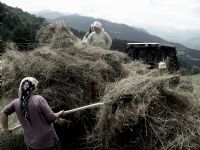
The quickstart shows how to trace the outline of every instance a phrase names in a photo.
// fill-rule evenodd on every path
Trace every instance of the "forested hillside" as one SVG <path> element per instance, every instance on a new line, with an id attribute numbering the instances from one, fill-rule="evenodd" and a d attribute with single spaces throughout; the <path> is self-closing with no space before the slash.
<path id="1" fill-rule="evenodd" d="M 1 51 L 6 41 L 12 41 L 18 44 L 18 48 L 21 50 L 24 50 L 28 48 L 31 49 L 30 45 L 27 43 L 37 43 L 36 36 L 37 31 L 45 21 L 45 19 L 40 17 L 37 17 L 21 10 L 22 9 L 10 7 L 0 2 L 0 41 L 1 39 L 0 45 Z"/>

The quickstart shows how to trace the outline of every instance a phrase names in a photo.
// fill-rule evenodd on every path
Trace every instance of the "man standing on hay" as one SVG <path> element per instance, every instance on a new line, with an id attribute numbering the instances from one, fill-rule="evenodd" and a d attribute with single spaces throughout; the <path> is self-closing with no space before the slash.
<path id="1" fill-rule="evenodd" d="M 87 40 L 87 43 L 91 44 L 93 46 L 99 47 L 105 49 L 110 49 L 112 44 L 112 40 L 108 34 L 102 29 L 102 25 L 101 23 L 96 21 L 96 22 L 93 23 L 94 32 L 92 32 L 89 36 Z"/>
<path id="2" fill-rule="evenodd" d="M 60 150 L 60 146 L 58 136 L 57 136 L 52 123 L 53 122 L 60 117 L 64 117 L 64 111 L 61 111 L 57 113 L 54 113 L 50 108 L 47 102 L 42 96 L 38 95 L 33 95 L 37 88 L 38 82 L 35 78 L 30 77 L 26 77 L 21 81 L 18 92 L 19 98 L 18 98 L 14 100 L 2 110 L 2 125 L 4 132 L 8 134 L 13 133 L 11 132 L 13 131 L 8 128 L 8 115 L 10 115 L 14 112 L 16 112 L 18 118 L 24 131 L 24 140 L 28 150 Z"/>

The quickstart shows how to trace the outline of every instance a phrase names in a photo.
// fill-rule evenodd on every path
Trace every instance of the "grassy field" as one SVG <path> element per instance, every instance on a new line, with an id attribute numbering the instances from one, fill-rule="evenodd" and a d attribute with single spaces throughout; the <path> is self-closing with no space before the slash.
<path id="1" fill-rule="evenodd" d="M 194 87 L 194 89 L 196 92 L 200 92 L 200 73 L 199 75 L 195 75 L 187 77 L 191 79 Z"/>
<path id="2" fill-rule="evenodd" d="M 199 75 L 195 75 L 191 76 L 191 78 L 193 82 L 193 84 L 198 85 L 200 86 L 200 73 Z"/>

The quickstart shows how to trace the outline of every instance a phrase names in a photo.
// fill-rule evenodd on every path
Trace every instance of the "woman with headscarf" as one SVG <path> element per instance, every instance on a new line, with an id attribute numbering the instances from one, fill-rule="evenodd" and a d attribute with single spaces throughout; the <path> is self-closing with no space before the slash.
<path id="1" fill-rule="evenodd" d="M 94 32 L 92 32 L 89 36 L 87 40 L 87 43 L 91 44 L 93 46 L 100 47 L 106 49 L 110 49 L 111 47 L 112 41 L 110 37 L 104 30 L 102 27 L 102 24 L 99 22 L 97 21 L 93 23 L 94 28 Z"/>
<path id="2" fill-rule="evenodd" d="M 52 123 L 53 122 L 60 117 L 64 117 L 64 111 L 61 111 L 57 113 L 54 113 L 50 108 L 47 102 L 42 96 L 38 95 L 34 95 L 34 93 L 37 89 L 38 82 L 35 78 L 31 77 L 25 77 L 21 82 L 19 87 L 18 96 L 20 97 L 14 100 L 2 110 L 2 126 L 5 133 L 9 134 L 12 132 L 8 127 L 8 116 L 15 112 L 16 112 L 17 116 L 24 131 L 24 141 L 26 145 L 28 150 L 56 150 L 60 149 L 59 141 L 58 136 L 57 136 Z"/>

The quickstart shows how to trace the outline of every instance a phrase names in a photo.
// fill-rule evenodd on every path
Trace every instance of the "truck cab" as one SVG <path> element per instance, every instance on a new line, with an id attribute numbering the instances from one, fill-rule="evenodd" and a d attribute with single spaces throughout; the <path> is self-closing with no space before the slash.
<path id="1" fill-rule="evenodd" d="M 166 66 L 169 72 L 177 72 L 175 71 L 179 70 L 179 66 L 178 59 L 176 55 L 177 54 L 176 47 L 176 46 L 168 44 L 156 43 L 127 43 L 126 53 L 127 53 L 129 57 L 131 57 L 132 60 L 139 60 L 150 66 L 149 69 L 155 68 L 159 66 L 159 63 L 166 63 Z"/>

